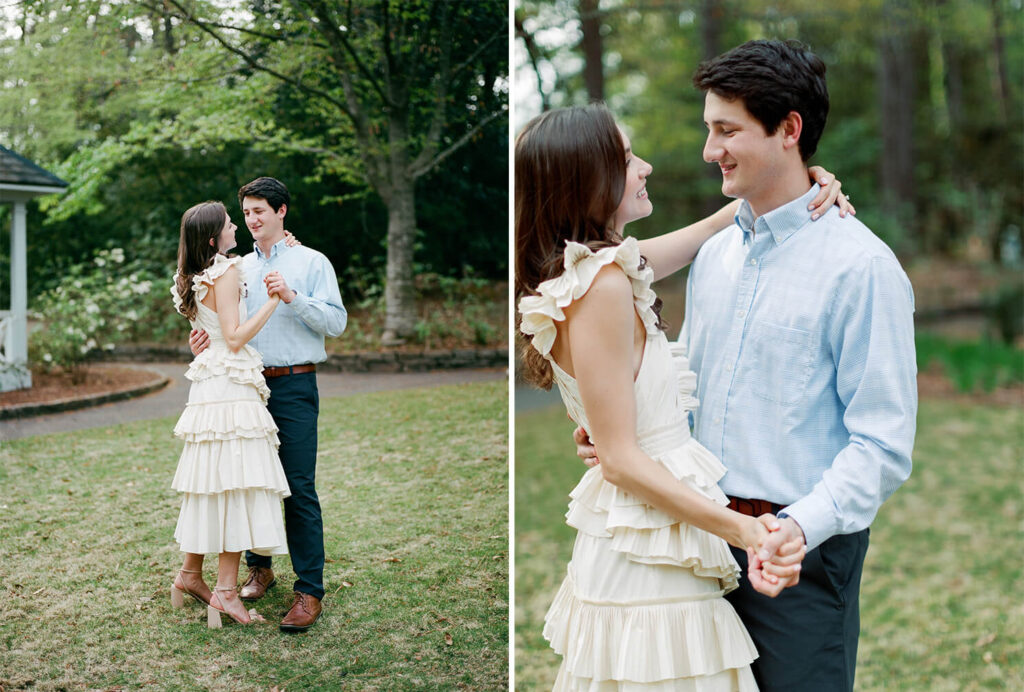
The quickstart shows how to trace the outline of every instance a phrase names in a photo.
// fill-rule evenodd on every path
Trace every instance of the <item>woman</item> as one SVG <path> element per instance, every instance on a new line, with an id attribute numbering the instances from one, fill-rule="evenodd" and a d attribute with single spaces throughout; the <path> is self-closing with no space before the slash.
<path id="1" fill-rule="evenodd" d="M 726 469 L 689 435 L 687 412 L 697 405 L 692 395 L 696 378 L 663 334 L 659 301 L 650 287 L 654 275 L 633 238 L 623 239 L 623 226 L 652 212 L 644 181 L 652 168 L 632 153 L 628 139 L 602 105 L 550 111 L 529 122 L 516 141 L 516 286 L 522 330 L 529 342 L 523 353 L 526 379 L 546 388 L 556 382 L 572 419 L 588 431 L 601 452 L 601 466 L 589 470 L 573 491 L 566 521 L 578 531 L 566 578 L 546 616 L 544 635 L 563 658 L 555 689 L 617 689 L 621 684 L 661 689 L 756 690 L 749 663 L 758 655 L 741 622 L 722 595 L 737 586 L 740 571 L 726 544 L 755 550 L 776 524 L 769 514 L 757 520 L 731 511 L 717 483 Z M 703 241 L 732 222 L 737 201 L 705 220 L 647 243 L 662 276 L 690 263 Z M 773 583 L 795 578 L 804 551 L 793 544 L 755 577 Z M 838 195 L 838 182 L 817 200 L 826 210 Z"/>
<path id="2" fill-rule="evenodd" d="M 208 627 L 221 627 L 221 613 L 244 625 L 263 620 L 254 610 L 246 611 L 235 590 L 241 552 L 247 550 L 266 555 L 287 554 L 280 501 L 291 494 L 278 456 L 277 428 L 265 405 L 270 393 L 263 379 L 261 355 L 246 343 L 262 328 L 281 300 L 275 293 L 253 317 L 246 319 L 244 278 L 240 271 L 241 258 L 226 255 L 235 245 L 235 227 L 221 202 L 205 202 L 188 209 L 182 217 L 176 280 L 171 289 L 177 311 L 210 335 L 211 346 L 195 358 L 185 376 L 192 381 L 187 406 L 173 433 L 185 441 L 172 487 L 184 495 L 174 537 L 185 554 L 184 563 L 171 588 L 172 606 L 181 607 L 185 593 L 208 605 Z M 218 553 L 218 578 L 212 593 L 201 578 L 204 553 Z"/>

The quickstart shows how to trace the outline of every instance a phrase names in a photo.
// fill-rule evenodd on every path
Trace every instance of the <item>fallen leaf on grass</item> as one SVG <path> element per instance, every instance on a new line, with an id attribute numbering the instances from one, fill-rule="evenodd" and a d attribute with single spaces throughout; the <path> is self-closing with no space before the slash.
<path id="1" fill-rule="evenodd" d="M 975 647 L 981 647 L 986 646 L 994 641 L 996 637 L 996 633 L 991 633 L 980 636 L 975 643 Z"/>
<path id="2" fill-rule="evenodd" d="M 988 664 L 992 663 L 993 659 L 993 655 L 991 651 L 986 651 L 984 655 L 983 656 L 983 661 Z"/>
<path id="3" fill-rule="evenodd" d="M 393 557 L 388 557 L 390 558 L 386 558 L 382 561 L 386 562 L 390 562 L 399 563 L 403 561 L 399 558 Z"/>
<path id="4" fill-rule="evenodd" d="M 444 638 L 445 643 L 448 647 L 449 646 L 453 645 L 453 639 L 450 633 L 445 633 Z"/>
<path id="5" fill-rule="evenodd" d="M 343 581 L 342 584 L 343 587 L 349 588 L 353 586 L 353 584 L 352 583 L 347 581 Z"/>

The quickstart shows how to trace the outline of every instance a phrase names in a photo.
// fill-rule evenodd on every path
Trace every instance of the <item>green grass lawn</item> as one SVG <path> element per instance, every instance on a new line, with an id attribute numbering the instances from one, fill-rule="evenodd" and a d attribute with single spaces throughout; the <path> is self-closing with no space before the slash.
<path id="1" fill-rule="evenodd" d="M 172 537 L 180 500 L 170 486 L 181 444 L 170 435 L 175 418 L 0 443 L 0 690 L 157 689 L 265 690 L 332 689 L 499 689 L 508 686 L 508 549 L 507 384 L 503 381 L 322 400 L 319 432 L 318 487 L 324 515 L 327 561 L 325 611 L 319 623 L 306 634 L 286 635 L 275 626 L 290 603 L 293 575 L 287 558 L 274 560 L 279 584 L 256 606 L 270 621 L 268 625 L 207 630 L 204 607 L 188 598 L 185 610 L 171 609 L 167 590 L 182 558 Z M 206 558 L 205 579 L 215 582 L 216 556 Z"/>
<path id="2" fill-rule="evenodd" d="M 1024 413 L 1018 408 L 1004 408 L 926 400 L 921 403 L 912 477 L 882 508 L 874 524 L 863 579 L 857 689 L 884 691 L 1024 690 L 1024 584 L 1020 554 L 1024 524 Z M 515 661 L 517 690 L 550 689 L 559 660 L 540 635 L 544 614 L 564 574 L 575 534 L 563 521 L 570 491 L 586 468 L 577 460 L 570 436 L 573 427 L 560 408 L 554 407 L 516 417 L 516 478 Z"/>

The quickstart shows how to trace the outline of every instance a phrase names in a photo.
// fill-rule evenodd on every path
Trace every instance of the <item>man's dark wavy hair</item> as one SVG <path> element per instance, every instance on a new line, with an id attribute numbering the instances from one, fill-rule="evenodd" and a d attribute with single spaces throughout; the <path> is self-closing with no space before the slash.
<path id="1" fill-rule="evenodd" d="M 266 200 L 270 207 L 277 213 L 282 204 L 290 206 L 290 195 L 286 186 L 280 181 L 271 177 L 260 177 L 241 187 L 237 193 L 240 206 L 245 197 L 252 197 Z"/>
<path id="2" fill-rule="evenodd" d="M 805 162 L 814 154 L 823 131 L 829 109 L 829 99 L 825 77 L 826 67 L 823 61 L 798 41 L 752 40 L 700 64 L 693 78 L 694 86 L 705 92 L 710 91 L 727 100 L 740 99 L 752 116 L 760 122 L 768 135 L 774 134 L 783 119 L 792 111 L 798 112 L 804 122 L 799 142 L 799 150 Z"/>

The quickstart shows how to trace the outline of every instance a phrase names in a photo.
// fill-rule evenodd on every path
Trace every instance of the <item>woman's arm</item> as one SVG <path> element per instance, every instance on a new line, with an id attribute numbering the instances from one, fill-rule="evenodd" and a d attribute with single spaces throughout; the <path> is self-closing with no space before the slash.
<path id="1" fill-rule="evenodd" d="M 740 204 L 740 200 L 734 200 L 710 216 L 690 225 L 656 237 L 639 241 L 639 248 L 654 273 L 655 282 L 678 271 L 692 262 L 703 243 L 713 235 L 731 224 Z"/>
<path id="2" fill-rule="evenodd" d="M 678 271 L 692 262 L 703 243 L 716 233 L 731 225 L 740 204 L 740 200 L 734 200 L 711 215 L 686 227 L 652 238 L 639 241 L 639 248 L 654 273 L 655 282 Z M 842 183 L 820 166 L 812 166 L 807 170 L 810 181 L 820 183 L 821 189 L 808 208 L 812 213 L 812 220 L 816 220 L 833 205 L 838 206 L 840 215 L 857 213 L 846 197 L 840 194 Z"/>
<path id="3" fill-rule="evenodd" d="M 617 266 L 612 265 L 600 271 L 585 296 L 566 308 L 567 330 L 572 366 L 591 428 L 591 435 L 601 459 L 601 469 L 605 479 L 640 498 L 677 519 L 713 533 L 739 548 L 758 547 L 768 532 L 759 520 L 732 511 L 704 497 L 678 480 L 664 467 L 653 460 L 640 449 L 636 439 L 636 408 L 632 367 L 634 326 L 637 321 L 630 282 Z"/>
<path id="4" fill-rule="evenodd" d="M 244 324 L 239 324 L 238 300 L 239 282 L 239 271 L 233 266 L 227 269 L 224 274 L 216 279 L 213 286 L 221 331 L 230 350 L 237 352 L 264 326 L 276 307 L 280 302 L 280 296 L 275 294 L 252 316 Z"/>

